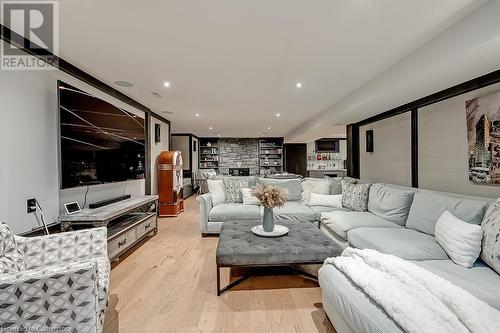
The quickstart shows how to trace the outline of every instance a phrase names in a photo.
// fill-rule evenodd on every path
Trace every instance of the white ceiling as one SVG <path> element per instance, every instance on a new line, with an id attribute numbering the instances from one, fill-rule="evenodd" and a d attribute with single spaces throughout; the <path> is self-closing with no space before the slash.
<path id="1" fill-rule="evenodd" d="M 388 68 L 482 4 L 484 0 L 314 0 L 257 0 L 249 1 L 221 0 L 199 1 L 66 0 L 60 2 L 60 56 L 111 85 L 118 79 L 134 83 L 132 88 L 115 87 L 171 120 L 174 132 L 191 132 L 201 136 L 217 133 L 229 137 L 257 137 L 268 131 L 272 136 L 283 136 L 326 109 Z M 303 82 L 303 89 L 294 88 L 297 81 Z M 165 80 L 172 82 L 170 88 L 162 87 Z M 152 91 L 161 94 L 163 98 L 153 97 Z M 332 129 L 332 134 L 338 134 L 338 129 Z"/>

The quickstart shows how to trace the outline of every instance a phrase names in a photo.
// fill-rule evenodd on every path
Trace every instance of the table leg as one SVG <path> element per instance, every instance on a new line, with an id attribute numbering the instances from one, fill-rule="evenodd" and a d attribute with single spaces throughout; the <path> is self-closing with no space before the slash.
<path id="1" fill-rule="evenodd" d="M 247 273 L 247 274 L 232 282 L 227 285 L 221 289 L 220 284 L 220 271 L 221 267 L 217 265 L 217 296 L 220 296 L 221 294 L 237 285 L 246 280 L 252 276 L 251 271 Z"/>
<path id="2" fill-rule="evenodd" d="M 217 264 L 217 296 L 220 296 L 220 272 L 220 268 Z"/>

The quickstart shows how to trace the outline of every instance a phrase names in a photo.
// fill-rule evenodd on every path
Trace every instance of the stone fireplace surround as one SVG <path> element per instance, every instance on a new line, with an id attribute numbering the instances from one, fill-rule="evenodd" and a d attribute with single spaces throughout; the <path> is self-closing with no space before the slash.
<path id="1" fill-rule="evenodd" d="M 218 140 L 219 144 L 219 172 L 223 175 L 229 175 L 229 168 L 250 168 L 250 175 L 259 175 L 259 146 L 258 139 L 248 138 L 221 138 Z"/>

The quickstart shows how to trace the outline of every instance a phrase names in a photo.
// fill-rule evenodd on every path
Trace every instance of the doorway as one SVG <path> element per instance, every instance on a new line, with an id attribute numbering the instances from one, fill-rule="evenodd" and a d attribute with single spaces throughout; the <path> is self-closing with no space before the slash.
<path id="1" fill-rule="evenodd" d="M 298 144 L 292 143 L 290 144 L 285 144 L 285 171 L 306 177 L 307 171 L 307 144 Z"/>

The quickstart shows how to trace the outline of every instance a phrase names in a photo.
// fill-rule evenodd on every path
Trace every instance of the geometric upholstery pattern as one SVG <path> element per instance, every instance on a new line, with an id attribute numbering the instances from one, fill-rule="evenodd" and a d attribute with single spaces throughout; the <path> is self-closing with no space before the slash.
<path id="1" fill-rule="evenodd" d="M 371 184 L 357 184 L 343 183 L 343 187 L 342 206 L 343 207 L 359 212 L 364 212 L 368 210 L 368 206 L 369 192 Z"/>
<path id="2" fill-rule="evenodd" d="M 243 201 L 242 193 L 241 188 L 249 188 L 249 177 L 223 177 L 222 180 L 225 186 L 226 198 L 226 203 L 242 203 Z"/>
<path id="3" fill-rule="evenodd" d="M 13 233 L 8 225 L 2 222 L 0 225 L 0 273 L 13 273 L 21 271 L 26 269 L 26 267 L 22 253 L 19 250 Z"/>
<path id="4" fill-rule="evenodd" d="M 102 332 L 108 299 L 110 266 L 107 254 L 107 228 L 95 228 L 84 230 L 37 237 L 14 237 L 19 251 L 23 255 L 27 270 L 0 275 L 0 331 L 37 331 L 52 332 L 56 331 L 73 332 Z"/>
<path id="5" fill-rule="evenodd" d="M 15 237 L 20 251 L 24 256 L 26 264 L 28 269 L 67 262 L 73 262 L 82 259 L 101 257 L 107 257 L 107 232 L 106 228 L 96 228 L 92 229 L 87 229 L 79 231 L 54 234 L 46 236 L 32 237 Z"/>

